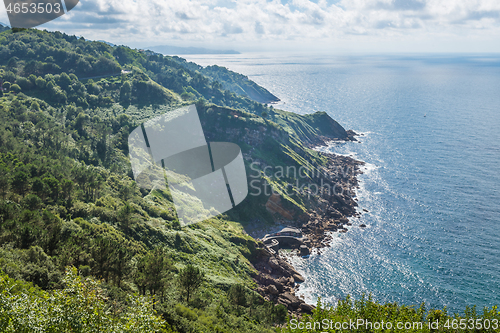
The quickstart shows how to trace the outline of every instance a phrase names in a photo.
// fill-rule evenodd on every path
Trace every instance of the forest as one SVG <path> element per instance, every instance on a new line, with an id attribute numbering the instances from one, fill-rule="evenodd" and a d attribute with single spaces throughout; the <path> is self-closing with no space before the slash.
<path id="1" fill-rule="evenodd" d="M 87 40 L 81 37 L 32 29 L 6 29 L 0 36 L 0 332 L 260 332 L 293 331 L 282 327 L 290 318 L 286 306 L 267 301 L 257 292 L 253 262 L 266 255 L 264 246 L 245 233 L 245 227 L 257 220 L 273 224 L 273 217 L 264 207 L 265 197 L 249 197 L 241 205 L 226 213 L 197 224 L 181 228 L 168 190 L 147 191 L 138 187 L 134 182 L 128 155 L 127 139 L 130 132 L 146 120 L 177 107 L 196 103 L 207 139 L 229 139 L 239 144 L 246 156 L 265 165 L 306 165 L 310 171 L 324 164 L 325 158 L 304 144 L 323 132 L 325 113 L 300 116 L 261 103 L 275 100 L 271 93 L 252 82 L 242 87 L 247 78 L 221 67 L 203 68 L 180 58 Z M 397 318 L 456 318 L 442 310 L 430 310 L 375 302 L 371 299 L 354 303 L 348 299 L 335 309 L 320 305 L 310 318 L 339 320 L 346 317 Z M 285 198 L 284 206 L 300 215 L 315 205 L 314 199 L 299 195 Z M 344 137 L 346 132 L 332 120 L 335 130 L 327 135 Z M 262 174 L 261 181 L 267 181 L 279 191 L 283 184 Z M 480 314 L 492 319 L 500 317 L 495 307 Z M 474 309 L 467 309 L 464 318 L 479 317 Z"/>

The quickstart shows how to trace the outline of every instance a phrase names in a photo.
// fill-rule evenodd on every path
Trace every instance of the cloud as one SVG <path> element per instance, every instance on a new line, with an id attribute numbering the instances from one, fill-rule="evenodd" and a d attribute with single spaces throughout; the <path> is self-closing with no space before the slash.
<path id="1" fill-rule="evenodd" d="M 475 11 L 468 13 L 467 18 L 466 16 L 465 20 L 480 20 L 485 18 L 498 19 L 499 19 L 500 15 L 500 11 L 496 10 L 494 11 Z"/>
<path id="2" fill-rule="evenodd" d="M 265 33 L 265 31 L 261 22 L 257 21 L 256 23 L 255 21 L 255 32 L 260 35 L 261 35 Z"/>
<path id="3" fill-rule="evenodd" d="M 392 11 L 411 10 L 416 11 L 423 10 L 427 4 L 423 1 L 415 0 L 392 0 L 394 1 L 386 2 L 379 2 L 376 4 L 374 8 L 377 9 L 394 10 Z"/>
<path id="4" fill-rule="evenodd" d="M 150 45 L 156 41 L 178 41 L 182 46 L 206 44 L 231 45 L 272 45 L 286 41 L 313 41 L 317 43 L 340 42 L 348 40 L 356 41 L 357 36 L 365 36 L 373 41 L 390 39 L 394 41 L 431 38 L 458 38 L 474 35 L 496 39 L 500 28 L 500 3 L 496 0 L 293 0 L 184 0 L 175 1 L 155 0 L 144 1 L 130 0 L 86 0 L 79 3 L 69 14 L 45 25 L 41 28 L 56 29 L 95 39 L 104 39 L 116 43 Z"/>

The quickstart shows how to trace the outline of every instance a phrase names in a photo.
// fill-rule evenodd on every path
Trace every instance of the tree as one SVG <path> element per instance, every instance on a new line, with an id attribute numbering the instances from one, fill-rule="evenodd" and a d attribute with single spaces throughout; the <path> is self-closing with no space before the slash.
<path id="1" fill-rule="evenodd" d="M 11 109 L 12 113 L 16 116 L 17 119 L 21 121 L 25 121 L 27 108 L 26 107 L 17 97 L 11 104 Z M 12 88 L 14 86 L 13 84 Z"/>
<path id="2" fill-rule="evenodd" d="M 114 278 L 115 284 L 119 287 L 121 287 L 121 282 L 124 276 L 126 276 L 129 270 L 129 261 L 131 257 L 130 253 L 126 248 L 122 247 L 118 247 L 114 252 L 114 259 L 112 265 L 112 271 Z"/>
<path id="3" fill-rule="evenodd" d="M 11 91 L 15 93 L 17 93 L 21 92 L 21 87 L 17 84 L 13 84 L 10 88 Z"/>
<path id="4" fill-rule="evenodd" d="M 117 244 L 115 244 L 108 238 L 101 238 L 94 239 L 91 246 L 92 259 L 93 258 L 95 262 L 94 272 L 98 277 L 103 278 L 107 283 L 109 276 L 109 274 L 112 269 L 112 260 L 113 252 Z"/>
<path id="5" fill-rule="evenodd" d="M 135 210 L 134 209 L 129 203 L 125 202 L 124 201 L 124 206 L 122 207 L 118 213 L 118 218 L 120 225 L 127 234 L 130 228 L 130 227 L 134 221 L 133 214 Z"/>
<path id="6" fill-rule="evenodd" d="M 64 104 L 66 103 L 67 99 L 66 93 L 58 86 L 53 85 L 49 92 L 51 98 L 54 102 Z M 50 83 L 46 86 L 49 87 L 51 82 L 48 82 Z"/>
<path id="7" fill-rule="evenodd" d="M 15 173 L 12 182 L 12 186 L 13 188 L 16 192 L 24 197 L 25 194 L 27 190 L 29 183 L 29 176 L 25 172 L 20 170 Z"/>
<path id="8" fill-rule="evenodd" d="M 181 287 L 186 293 L 186 301 L 189 302 L 190 296 L 201 286 L 205 279 L 205 275 L 199 268 L 192 265 L 188 264 L 185 268 L 181 270 L 178 276 L 178 280 Z"/>
<path id="9" fill-rule="evenodd" d="M 33 179 L 32 189 L 38 196 L 44 200 L 49 194 L 50 196 L 50 189 L 48 185 L 39 178 L 37 177 Z"/>
<path id="10" fill-rule="evenodd" d="M 33 85 L 37 84 L 36 83 L 37 76 L 33 74 L 30 74 L 28 78 Z"/>
<path id="11" fill-rule="evenodd" d="M 22 205 L 26 208 L 33 211 L 36 210 L 37 210 L 41 207 L 42 203 L 42 201 L 37 195 L 33 194 L 28 194 L 22 201 Z"/>
<path id="12" fill-rule="evenodd" d="M 44 183 L 47 184 L 47 185 L 50 190 L 50 197 L 53 201 L 54 203 L 57 202 L 60 192 L 60 185 L 58 180 L 53 177 L 45 177 L 43 180 Z"/>
<path id="13" fill-rule="evenodd" d="M 40 110 L 40 106 L 38 102 L 37 101 L 33 101 L 31 104 L 30 109 L 35 111 L 39 111 Z"/>
<path id="14" fill-rule="evenodd" d="M 132 87 L 129 81 L 125 81 L 121 87 L 120 92 L 120 101 L 128 103 L 131 99 Z"/>
<path id="15" fill-rule="evenodd" d="M 232 303 L 236 305 L 242 306 L 246 306 L 247 300 L 246 289 L 244 285 L 240 284 L 235 284 L 230 287 L 228 294 L 228 296 Z"/>
<path id="16" fill-rule="evenodd" d="M 31 82 L 31 81 L 24 77 L 20 77 L 16 79 L 16 84 L 20 86 L 22 90 L 27 91 L 25 90 L 30 90 L 33 86 L 33 84 Z"/>
<path id="17" fill-rule="evenodd" d="M 170 277 L 173 266 L 169 256 L 163 248 L 158 247 L 151 252 L 139 258 L 134 276 L 135 283 L 138 285 L 139 289 L 144 296 L 146 290 L 150 292 L 151 295 L 160 294 L 162 296 Z"/>
<path id="18" fill-rule="evenodd" d="M 46 86 L 46 80 L 41 77 L 37 77 L 39 78 L 36 78 L 35 83 L 37 87 L 38 88 L 40 89 L 44 89 Z"/>
<path id="19" fill-rule="evenodd" d="M 9 189 L 9 179 L 10 173 L 8 168 L 4 166 L 0 165 L 0 196 L 4 199 Z"/>
<path id="20" fill-rule="evenodd" d="M 65 90 L 68 88 L 71 83 L 71 79 L 69 75 L 67 73 L 63 72 L 59 77 L 58 83 L 61 88 Z"/>
<path id="21" fill-rule="evenodd" d="M 72 181 L 68 179 L 63 179 L 61 183 L 61 193 L 62 197 L 65 202 L 66 207 L 71 207 L 72 203 L 72 193 L 74 185 L 73 181 Z"/>

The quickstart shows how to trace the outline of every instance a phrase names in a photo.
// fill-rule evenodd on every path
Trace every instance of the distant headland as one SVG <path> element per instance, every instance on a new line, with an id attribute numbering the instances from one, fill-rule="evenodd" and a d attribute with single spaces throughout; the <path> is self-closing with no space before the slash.
<path id="1" fill-rule="evenodd" d="M 166 55 L 180 55 L 201 54 L 240 54 L 240 52 L 233 50 L 219 50 L 197 47 L 182 47 L 167 45 L 160 45 L 156 46 L 152 46 L 145 48 Z"/>

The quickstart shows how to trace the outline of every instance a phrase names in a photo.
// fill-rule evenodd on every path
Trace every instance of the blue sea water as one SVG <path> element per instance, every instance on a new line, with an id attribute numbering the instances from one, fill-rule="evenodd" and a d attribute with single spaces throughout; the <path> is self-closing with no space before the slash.
<path id="1" fill-rule="evenodd" d="M 276 107 L 300 113 L 326 111 L 343 126 L 362 134 L 359 143 L 342 143 L 327 148 L 332 152 L 350 155 L 367 163 L 357 194 L 360 209 L 367 209 L 360 219 L 354 219 L 348 233 L 335 235 L 330 248 L 307 259 L 295 258 L 294 264 L 307 278 L 298 291 L 312 304 L 320 297 L 332 303 L 348 294 L 358 298 L 364 293 L 372 293 L 376 300 L 417 305 L 425 301 L 428 308 L 448 307 L 450 312 L 463 312 L 466 305 L 489 306 L 500 304 L 500 55 L 344 56 L 318 56 L 244 55 L 204 56 L 187 58 L 203 65 L 218 64 L 244 74 L 269 90 L 282 100 Z M 365 230 L 358 227 L 362 222 L 368 226 Z"/>

